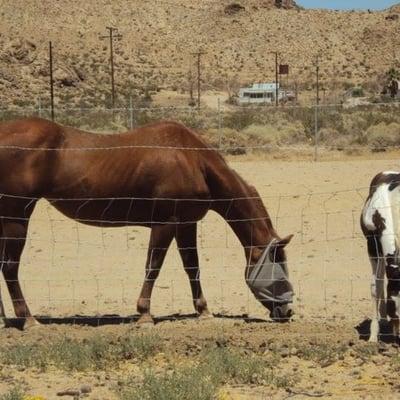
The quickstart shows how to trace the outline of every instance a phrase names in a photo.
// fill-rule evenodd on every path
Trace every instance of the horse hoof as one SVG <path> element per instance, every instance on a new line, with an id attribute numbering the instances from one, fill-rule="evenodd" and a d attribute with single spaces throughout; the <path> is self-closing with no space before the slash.
<path id="1" fill-rule="evenodd" d="M 151 315 L 142 315 L 137 322 L 137 324 L 141 327 L 145 327 L 143 328 L 149 327 L 153 327 L 154 325 L 154 321 Z"/>
<path id="2" fill-rule="evenodd" d="M 214 318 L 213 314 L 208 311 L 207 312 L 203 312 L 200 314 L 199 315 L 199 319 L 204 320 L 209 320 L 214 319 Z"/>
<path id="3" fill-rule="evenodd" d="M 24 325 L 24 330 L 30 330 L 34 328 L 40 327 L 41 325 L 36 319 L 32 317 L 33 318 L 27 318 Z"/>

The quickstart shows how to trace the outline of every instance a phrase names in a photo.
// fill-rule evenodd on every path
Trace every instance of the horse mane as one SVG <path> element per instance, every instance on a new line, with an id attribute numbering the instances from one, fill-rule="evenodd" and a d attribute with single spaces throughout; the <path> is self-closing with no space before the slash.
<path id="1" fill-rule="evenodd" d="M 265 221 L 267 225 L 270 230 L 274 230 L 271 219 L 262 199 L 256 188 L 252 185 L 247 182 L 241 175 L 232 169 L 231 170 L 233 173 L 242 184 L 245 189 L 246 195 L 252 202 L 255 208 L 259 211 L 260 215 L 265 216 Z"/>

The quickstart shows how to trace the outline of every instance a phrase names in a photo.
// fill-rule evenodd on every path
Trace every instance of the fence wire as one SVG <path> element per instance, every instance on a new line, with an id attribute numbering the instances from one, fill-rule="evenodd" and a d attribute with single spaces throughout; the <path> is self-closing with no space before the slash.
<path id="1" fill-rule="evenodd" d="M 21 263 L 21 279 L 26 298 L 34 313 L 50 321 L 58 318 L 76 321 L 90 317 L 99 321 L 105 319 L 136 320 L 135 304 L 145 277 L 144 268 L 147 256 L 149 229 L 133 226 L 118 228 L 85 226 L 77 214 L 74 220 L 66 218 L 52 206 L 63 199 L 39 200 L 30 221 L 28 236 Z M 262 199 L 278 233 L 295 233 L 295 238 L 288 248 L 288 262 L 290 277 L 296 291 L 295 304 L 296 318 L 308 321 L 344 320 L 356 323 L 371 314 L 370 284 L 371 276 L 365 241 L 359 227 L 359 215 L 369 189 L 368 185 L 372 175 L 362 182 L 354 181 L 351 187 L 343 188 L 335 182 L 326 186 L 301 184 L 301 178 L 296 179 L 295 189 L 289 192 L 293 181 L 288 180 L 284 170 L 278 183 L 287 185 L 284 193 L 276 193 L 274 180 L 265 185 L 262 170 L 265 166 L 261 162 L 259 171 L 243 170 L 241 175 L 257 177 Z M 252 134 L 249 127 L 265 127 L 264 135 L 268 137 L 274 118 L 283 114 L 286 121 L 298 121 L 298 108 L 245 108 L 241 110 L 198 111 L 186 108 L 95 110 L 65 110 L 65 116 L 59 115 L 60 120 L 75 126 L 99 131 L 129 129 L 133 113 L 137 121 L 145 122 L 174 116 L 197 129 L 210 129 L 217 138 L 208 150 L 218 149 L 226 151 L 243 147 L 246 151 L 271 149 L 271 144 L 233 143 L 225 130 L 226 126 L 239 128 L 232 135 Z M 227 222 L 211 212 L 198 225 L 198 244 L 202 284 L 211 310 L 217 313 L 254 318 L 266 318 L 266 312 L 249 291 L 244 278 L 245 260 L 242 247 Z M 177 246 L 173 244 L 169 252 L 152 296 L 152 310 L 155 315 L 164 316 L 194 313 L 188 279 L 184 271 Z M 340 113 L 325 117 L 334 124 L 337 114 L 351 122 L 370 119 L 369 135 L 379 141 L 380 135 L 370 128 L 379 125 L 396 127 L 398 104 L 358 107 L 349 111 L 335 106 L 323 108 Z M 105 213 L 110 203 L 120 200 L 169 201 L 176 203 L 198 199 L 106 198 L 79 199 L 88 202 L 103 201 Z M 367 136 L 365 144 L 341 146 L 345 149 L 395 150 L 399 147 L 393 143 L 386 143 L 380 147 L 370 147 Z M 316 143 L 277 144 L 281 150 L 313 149 Z M 4 192 L 0 198 L 7 197 L 34 202 L 36 198 L 13 196 Z M 2 111 L 3 120 L 20 115 L 17 111 Z M 338 146 L 318 141 L 319 149 L 332 149 Z M 12 304 L 5 298 L 7 315 L 12 315 Z M 255 220 L 255 215 L 234 222 L 248 223 Z M 374 113 L 383 109 L 387 115 L 371 116 L 371 107 Z M 110 149 L 72 149 L 78 151 L 111 150 Z M 129 225 L 144 221 L 123 220 Z M 34 151 L 39 149 L 17 147 L 19 150 Z M 39 113 L 44 117 L 48 111 L 41 109 Z M 241 126 L 242 118 L 250 118 Z M 8 151 L 9 147 L 1 147 L 0 151 Z M 5 238 L 18 241 L 18 237 Z M 230 199 L 238 202 L 244 198 Z M 39 114 L 31 110 L 28 114 Z M 213 199 L 217 202 L 227 199 Z M 148 223 L 159 222 L 151 219 Z"/>
<path id="2" fill-rule="evenodd" d="M 36 314 L 48 319 L 63 318 L 114 318 L 121 315 L 128 320 L 135 320 L 135 303 L 145 276 L 144 269 L 148 249 L 149 229 L 132 226 L 121 228 L 91 227 L 81 224 L 78 219 L 68 219 L 51 206 L 52 201 L 40 200 L 31 219 L 27 240 L 22 259 L 21 278 L 28 302 Z M 261 199 L 267 204 L 278 232 L 295 232 L 295 240 L 288 248 L 288 264 L 291 278 L 296 294 L 295 300 L 296 318 L 315 321 L 322 320 L 348 319 L 352 321 L 368 316 L 371 308 L 370 289 L 371 274 L 364 239 L 359 229 L 358 218 L 367 188 L 352 190 L 295 195 L 268 196 Z M 198 235 L 198 248 L 200 256 L 201 282 L 205 288 L 206 296 L 213 312 L 234 315 L 266 318 L 266 312 L 248 290 L 244 277 L 245 260 L 242 247 L 225 220 L 210 212 L 199 224 Z M 191 296 L 187 277 L 183 269 L 177 246 L 173 245 L 169 252 L 152 298 L 153 311 L 157 315 L 169 316 L 178 313 L 188 314 L 193 313 Z M 344 195 L 354 203 L 343 207 L 343 199 L 335 200 Z M 8 314 L 13 314 L 9 302 L 5 307 Z M 12 237 L 5 239 L 19 241 L 25 238 Z"/>
<path id="3" fill-rule="evenodd" d="M 215 99 L 215 106 L 200 109 L 189 107 L 153 107 L 149 108 L 129 106 L 115 109 L 63 107 L 56 110 L 56 122 L 98 132 L 114 132 L 133 129 L 144 124 L 166 119 L 179 121 L 203 134 L 210 143 L 212 149 L 217 149 L 228 154 L 243 154 L 256 151 L 263 152 L 296 151 L 311 152 L 316 160 L 322 151 L 335 150 L 346 153 L 356 153 L 361 151 L 380 152 L 398 150 L 400 146 L 398 135 L 400 127 L 399 102 L 361 104 L 351 107 L 344 104 L 320 104 L 316 106 L 284 105 L 277 107 L 268 105 L 254 106 L 239 106 L 221 105 L 221 100 Z M 39 107 L 25 108 L 0 109 L 0 120 L 32 116 L 51 119 L 51 109 Z"/>

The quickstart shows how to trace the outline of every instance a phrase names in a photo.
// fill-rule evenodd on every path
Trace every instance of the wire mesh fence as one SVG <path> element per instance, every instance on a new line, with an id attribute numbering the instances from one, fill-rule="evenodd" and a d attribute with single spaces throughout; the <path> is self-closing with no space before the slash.
<path id="1" fill-rule="evenodd" d="M 295 233 L 295 238 L 288 248 L 290 278 L 294 286 L 296 318 L 307 321 L 344 320 L 356 323 L 371 313 L 370 285 L 371 275 L 365 241 L 359 227 L 359 215 L 368 191 L 369 181 L 378 169 L 396 169 L 396 162 L 388 160 L 372 164 L 366 161 L 333 165 L 318 164 L 317 170 L 313 165 L 270 163 L 262 160 L 233 163 L 234 167 L 258 189 L 278 232 L 282 234 Z M 149 229 L 139 227 L 90 227 L 65 217 L 51 206 L 57 199 L 40 200 L 30 221 L 27 243 L 22 257 L 21 278 L 26 296 L 33 312 L 49 320 L 56 318 L 113 318 L 117 315 L 135 319 L 135 304 L 145 277 L 144 270 L 147 256 Z M 315 109 L 287 108 L 245 107 L 239 110 L 199 110 L 174 108 L 97 110 L 72 109 L 58 112 L 58 121 L 71 125 L 100 132 L 127 129 L 136 124 L 162 119 L 177 119 L 197 129 L 211 130 L 216 137 L 213 148 L 225 150 L 241 148 L 236 142 L 230 143 L 225 130 L 236 128 L 234 134 L 243 135 L 249 127 L 256 126 L 266 130 L 263 134 L 267 137 L 278 118 L 283 126 L 300 118 L 309 122 L 311 133 Z M 266 312 L 249 291 L 244 278 L 245 260 L 242 247 L 226 222 L 211 212 L 199 223 L 198 238 L 202 282 L 207 300 L 213 312 L 250 318 L 266 318 Z M 183 269 L 177 246 L 173 245 L 167 256 L 164 267 L 157 281 L 152 301 L 152 310 L 155 315 L 164 316 L 194 313 L 188 279 Z M 397 104 L 362 107 L 347 110 L 337 106 L 321 108 L 319 126 L 323 129 L 331 124 L 340 130 L 342 126 L 356 126 L 360 120 L 371 122 L 364 133 L 372 126 L 392 126 L 395 132 Z M 308 142 L 286 144 L 288 150 L 306 147 L 313 151 L 316 144 L 323 149 L 322 140 L 313 144 L 312 139 Z M 268 146 L 264 143 L 251 146 L 246 135 L 243 149 L 265 150 Z M 2 111 L 2 119 L 21 116 L 20 111 Z M 47 110 L 26 110 L 25 114 L 46 116 Z M 12 305 L 5 295 L 6 314 L 12 315 Z M 393 150 L 397 144 L 389 143 L 378 150 Z M 105 199 L 104 207 L 119 198 Z"/>
<path id="2" fill-rule="evenodd" d="M 399 102 L 362 104 L 350 107 L 343 104 L 322 104 L 315 106 L 284 105 L 277 107 L 268 105 L 234 106 L 224 105 L 216 98 L 215 108 L 171 107 L 148 107 L 138 108 L 131 106 L 113 109 L 99 108 L 61 108 L 56 111 L 56 122 L 102 133 L 128 130 L 160 120 L 176 120 L 202 133 L 215 149 L 234 155 L 255 152 L 301 151 L 311 154 L 316 161 L 322 152 L 337 151 L 346 154 L 356 154 L 362 152 L 379 153 L 396 150 L 400 147 L 399 135 L 400 127 Z M 0 121 L 29 116 L 35 116 L 51 119 L 51 109 L 39 107 L 31 108 L 0 109 Z"/>
<path id="3" fill-rule="evenodd" d="M 65 318 L 112 318 L 119 315 L 135 319 L 137 299 L 145 277 L 144 268 L 148 251 L 149 229 L 131 226 L 122 228 L 90 227 L 65 217 L 52 207 L 49 202 L 41 200 L 36 208 L 30 223 L 26 246 L 22 257 L 21 278 L 28 302 L 36 315 L 41 315 L 44 319 Z M 263 201 L 267 206 L 278 232 L 295 234 L 295 238 L 288 249 L 288 262 L 291 281 L 295 289 L 296 318 L 313 321 L 345 319 L 354 322 L 368 315 L 371 309 L 370 290 L 370 271 L 365 242 L 358 225 L 359 213 L 368 188 L 362 188 L 328 192 L 308 192 L 280 195 L 268 195 L 270 185 L 262 186 L 263 174 L 262 167 L 255 179 L 263 191 Z M 223 314 L 266 319 L 267 313 L 248 290 L 244 276 L 246 261 L 240 243 L 225 221 L 215 214 L 210 213 L 199 223 L 198 242 L 202 283 L 212 312 Z M 177 246 L 173 245 L 167 257 L 152 299 L 152 309 L 155 315 L 168 316 L 179 314 L 190 314 L 194 312 L 188 279 L 182 265 Z M 6 300 L 6 314 L 13 315 L 11 303 Z M 253 162 L 253 167 L 263 166 Z"/>

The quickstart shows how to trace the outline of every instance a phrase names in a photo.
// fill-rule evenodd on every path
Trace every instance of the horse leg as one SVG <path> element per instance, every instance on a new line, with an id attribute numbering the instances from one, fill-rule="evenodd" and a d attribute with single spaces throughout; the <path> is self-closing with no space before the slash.
<path id="1" fill-rule="evenodd" d="M 18 273 L 21 255 L 26 242 L 27 226 L 27 222 L 7 222 L 2 224 L 2 233 L 4 237 L 3 267 L 3 274 L 10 294 L 16 317 L 25 320 L 24 328 L 28 328 L 39 324 L 31 314 L 23 295 L 18 277 Z"/>
<path id="2" fill-rule="evenodd" d="M 0 288 L 0 327 L 5 327 L 6 325 L 6 318 L 3 300 L 2 298 L 1 287 Z M 1 240 L 0 241 L 0 246 L 1 250 L 0 255 L 0 271 L 3 271 L 4 262 L 5 258 L 5 240 L 3 239 Z"/>
<path id="3" fill-rule="evenodd" d="M 175 234 L 175 225 L 161 225 L 152 227 L 146 264 L 145 278 L 137 304 L 137 311 L 139 312 L 140 316 L 138 323 L 153 323 L 153 319 L 150 313 L 151 296 L 155 281 L 158 276 L 166 254 Z"/>
<path id="4" fill-rule="evenodd" d="M 177 228 L 176 239 L 178 247 L 183 263 L 184 268 L 188 276 L 191 288 L 194 307 L 201 317 L 207 317 L 212 316 L 208 310 L 207 303 L 202 291 L 200 280 L 200 273 L 197 246 L 197 223 L 187 224 L 181 225 Z"/>
<path id="5" fill-rule="evenodd" d="M 371 292 L 373 311 L 373 315 L 371 323 L 370 334 L 369 342 L 378 342 L 379 330 L 379 321 L 382 319 L 386 319 L 386 306 L 384 290 L 384 281 L 385 273 L 384 262 L 383 258 L 380 257 L 376 258 L 370 258 L 373 273 L 371 287 Z"/>
<path id="6" fill-rule="evenodd" d="M 396 339 L 396 341 L 399 341 L 400 337 L 399 338 L 400 328 L 400 323 L 399 318 L 394 318 L 392 319 L 391 319 L 390 323 L 392 330 L 393 335 Z"/>

